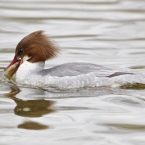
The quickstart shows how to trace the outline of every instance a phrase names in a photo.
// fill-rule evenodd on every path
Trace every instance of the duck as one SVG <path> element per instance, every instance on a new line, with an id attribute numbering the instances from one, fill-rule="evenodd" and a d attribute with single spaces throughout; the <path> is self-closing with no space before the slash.
<path id="1" fill-rule="evenodd" d="M 126 84 L 141 83 L 145 83 L 145 77 L 144 73 L 139 73 L 138 71 L 129 69 L 123 69 L 123 70 L 107 68 L 100 65 L 94 63 L 74 62 L 68 62 L 52 67 L 53 68 L 44 69 L 46 60 L 54 58 L 58 55 L 60 51 L 52 41 L 46 36 L 42 30 L 40 30 L 31 33 L 23 38 L 17 45 L 15 50 L 15 54 L 13 59 L 9 65 L 5 68 L 4 73 L 5 77 L 10 80 L 13 80 L 16 84 L 32 86 L 33 87 L 45 88 L 70 89 L 89 87 L 94 87 L 107 86 L 111 87 L 115 86 L 116 87 Z"/>

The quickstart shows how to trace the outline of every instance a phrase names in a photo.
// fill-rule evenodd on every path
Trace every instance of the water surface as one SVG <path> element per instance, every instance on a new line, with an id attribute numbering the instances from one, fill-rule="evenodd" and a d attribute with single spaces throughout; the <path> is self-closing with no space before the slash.
<path id="1" fill-rule="evenodd" d="M 85 88 L 74 90 L 70 90 L 66 92 L 50 92 L 39 89 L 30 88 L 22 86 L 17 86 L 3 80 L 1 71 L 0 78 L 0 144 L 7 145 L 11 145 L 18 144 L 22 145 L 29 144 L 33 145 L 48 144 L 59 144 L 66 145 L 70 144 L 81 145 L 123 145 L 144 145 L 145 141 L 144 137 L 145 133 L 145 93 L 144 89 L 138 88 L 116 88 L 112 89 L 103 87 L 99 88 Z M 145 23 L 145 0 L 75 0 L 71 1 L 63 0 L 32 0 L 28 1 L 0 0 L 0 70 L 2 71 L 7 66 L 14 56 L 14 51 L 17 44 L 25 35 L 37 30 L 44 30 L 48 35 L 61 50 L 61 54 L 55 59 L 46 62 L 46 68 L 67 62 L 72 62 L 76 61 L 96 63 L 111 68 L 145 68 L 145 63 L 144 59 L 145 53 L 145 33 L 144 29 Z"/>

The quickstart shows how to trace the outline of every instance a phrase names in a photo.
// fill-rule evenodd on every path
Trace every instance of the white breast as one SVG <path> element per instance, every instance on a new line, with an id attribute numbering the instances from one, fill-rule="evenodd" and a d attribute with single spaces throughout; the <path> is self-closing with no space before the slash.
<path id="1" fill-rule="evenodd" d="M 45 63 L 43 62 L 31 63 L 27 61 L 25 61 L 25 62 L 21 64 L 16 73 L 16 79 L 19 83 L 19 81 L 24 81 L 25 79 L 33 74 L 35 74 L 44 69 L 44 67 Z"/>

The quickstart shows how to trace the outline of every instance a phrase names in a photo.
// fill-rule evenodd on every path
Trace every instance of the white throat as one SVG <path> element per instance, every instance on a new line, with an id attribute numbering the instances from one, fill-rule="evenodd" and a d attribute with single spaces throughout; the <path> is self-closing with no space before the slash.
<path id="1" fill-rule="evenodd" d="M 33 63 L 26 61 L 22 63 L 19 67 L 16 73 L 16 80 L 19 79 L 23 80 L 28 76 L 34 74 L 36 74 L 44 69 L 45 62 L 41 62 L 43 61 L 39 62 Z"/>

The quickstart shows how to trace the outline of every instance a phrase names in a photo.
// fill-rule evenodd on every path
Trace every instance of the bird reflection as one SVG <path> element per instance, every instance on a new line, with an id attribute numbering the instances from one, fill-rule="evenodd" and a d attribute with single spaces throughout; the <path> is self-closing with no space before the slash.
<path id="1" fill-rule="evenodd" d="M 28 129 L 29 130 L 38 130 L 47 129 L 50 127 L 33 121 L 27 121 L 23 123 L 18 125 L 18 128 Z"/>
<path id="2" fill-rule="evenodd" d="M 25 117 L 40 117 L 46 114 L 48 114 L 54 112 L 54 109 L 52 108 L 55 103 L 55 101 L 49 100 L 42 100 L 44 99 L 38 100 L 25 100 L 14 97 L 20 92 L 20 89 L 15 85 L 11 85 L 10 88 L 11 88 L 11 92 L 10 92 L 4 95 L 7 97 L 11 99 L 16 103 L 16 107 L 14 109 L 14 113 L 17 115 Z"/>
<path id="3" fill-rule="evenodd" d="M 47 100 L 28 100 L 14 99 L 14 100 L 17 105 L 14 110 L 14 113 L 17 115 L 27 117 L 41 117 L 43 115 L 50 113 L 54 111 L 55 110 L 49 108 L 55 103 L 53 101 Z"/>

